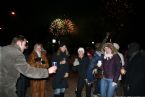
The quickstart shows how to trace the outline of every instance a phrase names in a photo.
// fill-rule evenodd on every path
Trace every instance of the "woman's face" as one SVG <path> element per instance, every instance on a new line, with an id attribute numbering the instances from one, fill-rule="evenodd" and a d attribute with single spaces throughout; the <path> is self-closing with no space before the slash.
<path id="1" fill-rule="evenodd" d="M 67 51 L 66 50 L 66 46 L 65 45 L 61 47 L 60 46 L 60 51 L 63 52 Z"/>
<path id="2" fill-rule="evenodd" d="M 84 52 L 80 50 L 79 52 L 78 50 L 78 55 L 81 59 L 84 55 Z"/>
<path id="3" fill-rule="evenodd" d="M 41 52 L 42 51 L 42 47 L 39 45 L 36 46 L 36 51 Z"/>
<path id="4" fill-rule="evenodd" d="M 108 47 L 105 47 L 104 50 L 106 53 L 107 54 L 111 54 L 112 53 L 112 49 Z"/>

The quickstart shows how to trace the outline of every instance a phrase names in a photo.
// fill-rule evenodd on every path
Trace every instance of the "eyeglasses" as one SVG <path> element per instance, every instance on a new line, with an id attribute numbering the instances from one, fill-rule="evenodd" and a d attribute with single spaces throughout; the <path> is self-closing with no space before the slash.
<path id="1" fill-rule="evenodd" d="M 27 50 L 28 47 L 28 43 L 29 43 L 26 39 L 26 43 L 25 46 Z"/>

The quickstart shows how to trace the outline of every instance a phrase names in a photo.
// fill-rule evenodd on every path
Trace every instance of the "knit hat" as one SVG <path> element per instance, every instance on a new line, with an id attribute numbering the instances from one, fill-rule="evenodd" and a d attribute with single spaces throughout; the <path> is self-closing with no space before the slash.
<path id="1" fill-rule="evenodd" d="M 113 43 L 113 45 L 118 51 L 120 47 L 119 44 L 115 43 Z"/>
<path id="2" fill-rule="evenodd" d="M 83 47 L 80 47 L 78 50 L 78 52 L 81 51 L 84 53 L 85 53 L 85 51 Z"/>

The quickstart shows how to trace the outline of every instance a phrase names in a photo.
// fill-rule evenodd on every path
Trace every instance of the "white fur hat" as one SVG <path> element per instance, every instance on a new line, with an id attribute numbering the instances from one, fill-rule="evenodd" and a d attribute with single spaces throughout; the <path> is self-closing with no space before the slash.
<path id="1" fill-rule="evenodd" d="M 115 43 L 113 43 L 113 45 L 118 51 L 120 47 L 119 44 Z"/>
<path id="2" fill-rule="evenodd" d="M 81 51 L 84 53 L 85 53 L 85 52 L 84 48 L 80 47 L 79 49 L 78 47 L 78 52 Z"/>

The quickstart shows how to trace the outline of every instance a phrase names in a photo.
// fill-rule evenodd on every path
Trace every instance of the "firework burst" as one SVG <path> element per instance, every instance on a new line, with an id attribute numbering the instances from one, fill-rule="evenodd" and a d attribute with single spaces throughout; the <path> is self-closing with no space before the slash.
<path id="1" fill-rule="evenodd" d="M 65 23 L 67 32 L 71 33 L 75 31 L 75 27 L 74 23 L 70 20 L 69 19 L 65 19 L 64 21 Z"/>
<path id="2" fill-rule="evenodd" d="M 65 20 L 60 19 L 56 19 L 51 23 L 50 28 L 50 32 L 54 34 L 52 35 L 59 36 L 57 35 L 62 35 L 69 34 L 75 31 L 75 27 L 72 21 L 68 19 L 63 19 Z"/>

